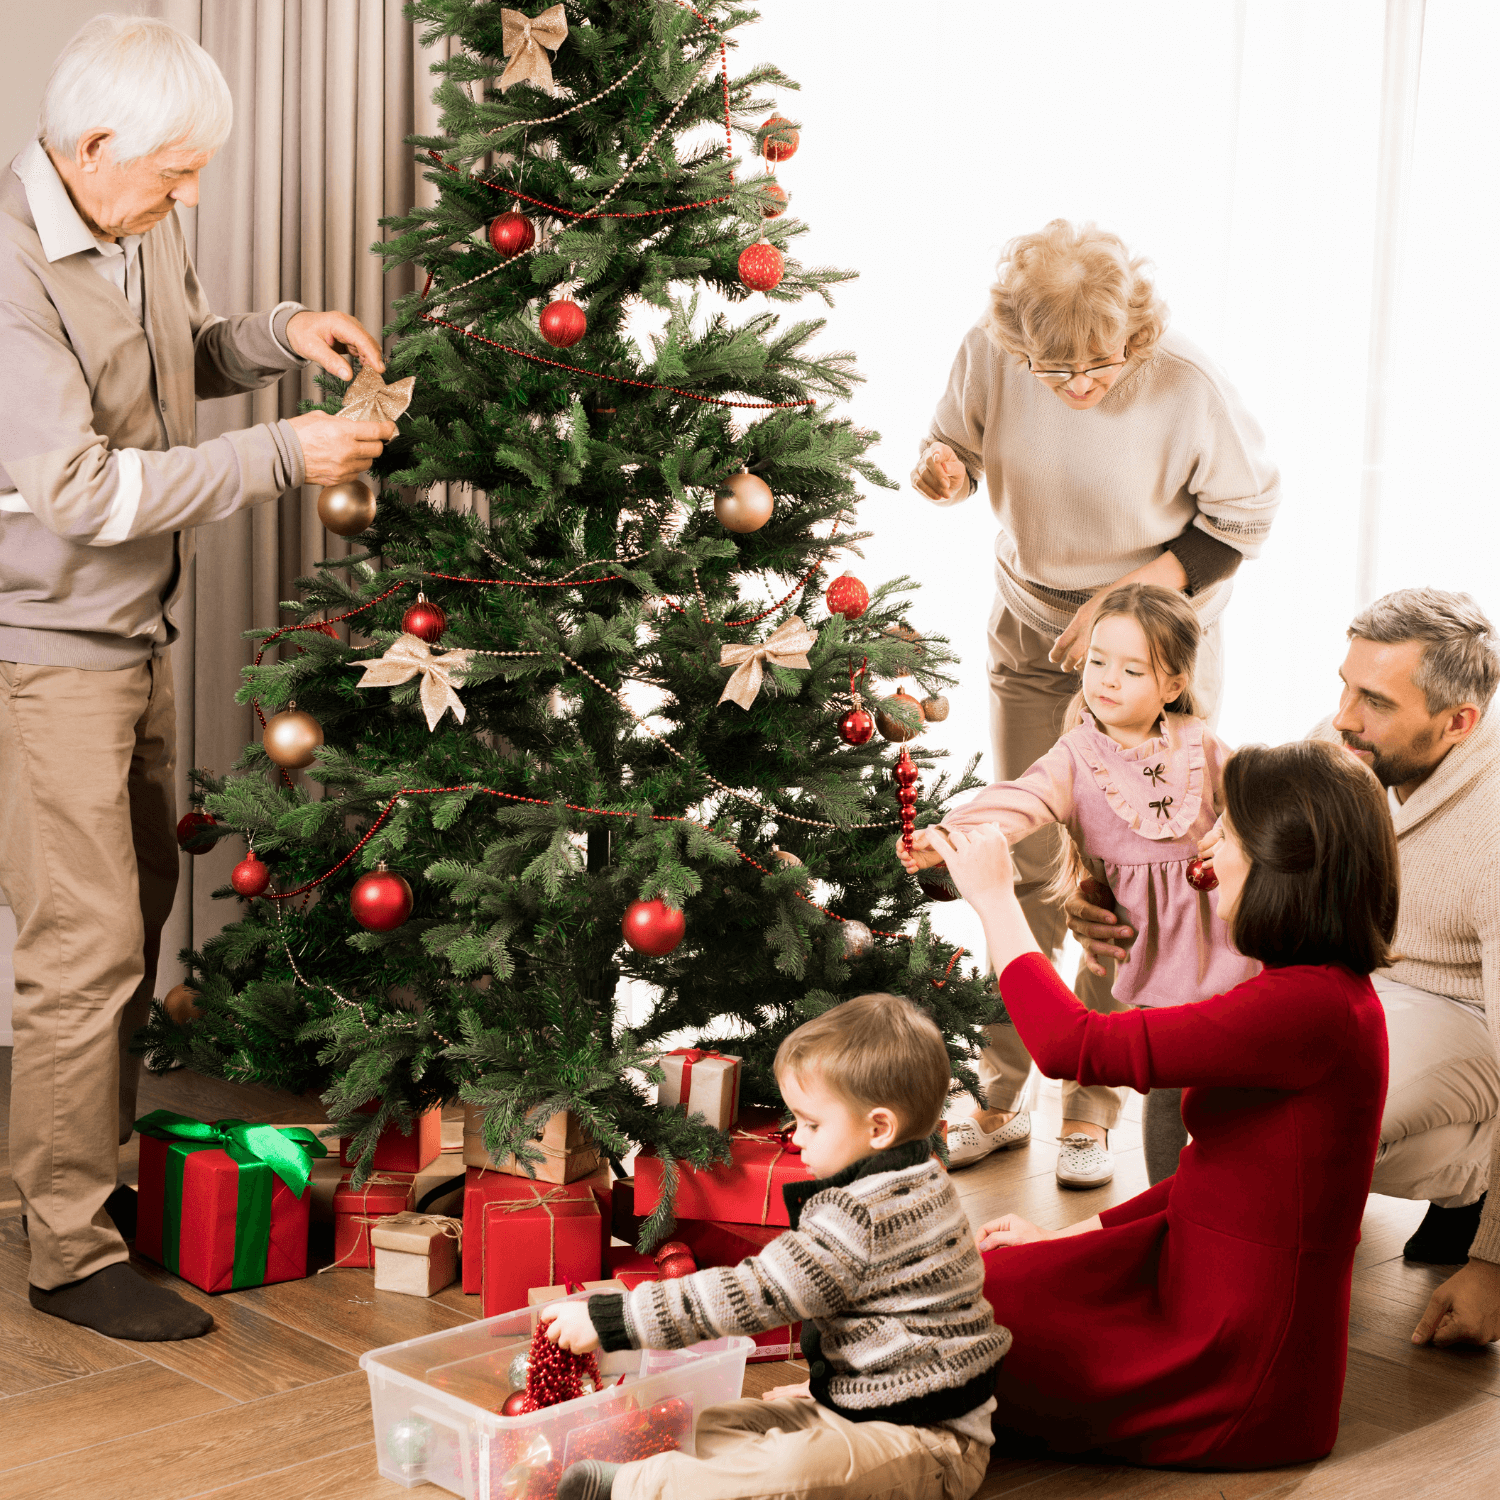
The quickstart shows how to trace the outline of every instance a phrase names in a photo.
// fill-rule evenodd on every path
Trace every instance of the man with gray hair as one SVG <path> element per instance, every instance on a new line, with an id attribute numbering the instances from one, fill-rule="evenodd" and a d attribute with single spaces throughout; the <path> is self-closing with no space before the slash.
<path id="1" fill-rule="evenodd" d="M 1386 1013 L 1389 1042 L 1389 1081 L 1372 1191 L 1430 1203 L 1424 1221 L 1404 1247 L 1406 1260 L 1443 1265 L 1468 1263 L 1435 1290 L 1412 1336 L 1416 1342 L 1485 1342 L 1500 1340 L 1500 1198 L 1486 1198 L 1486 1187 L 1500 1182 L 1500 747 L 1500 719 L 1489 709 L 1500 681 L 1500 654 L 1493 625 L 1469 595 L 1422 588 L 1397 591 L 1376 601 L 1350 624 L 1339 711 L 1313 734 L 1338 738 L 1388 789 L 1400 860 L 1400 906 L 1391 967 L 1372 976 Z M 1093 962 L 1104 956 L 1125 957 L 1130 931 L 1111 925 L 1111 913 L 1072 897 L 1069 922 Z"/>
<path id="2" fill-rule="evenodd" d="M 0 177 L 0 887 L 17 917 L 10 1165 L 29 1220 L 31 1304 L 39 1310 L 126 1340 L 181 1339 L 207 1332 L 212 1316 L 134 1273 L 118 1226 L 132 1227 L 135 1195 L 117 1188 L 118 1146 L 131 1136 L 139 1062 L 127 1050 L 150 1005 L 162 926 L 172 905 L 178 870 L 172 786 L 175 726 L 169 652 L 192 555 L 192 528 L 274 499 L 303 483 L 330 484 L 356 477 L 396 431 L 389 422 L 349 423 L 318 412 L 195 443 L 194 402 L 267 386 L 310 360 L 348 380 L 351 354 L 382 370 L 379 343 L 352 317 L 284 302 L 269 311 L 222 318 L 210 312 L 173 210 L 197 203 L 198 176 L 228 135 L 232 107 L 226 82 L 204 50 L 162 21 L 106 14 L 86 23 L 58 59 L 46 86 L 38 135 Z"/>

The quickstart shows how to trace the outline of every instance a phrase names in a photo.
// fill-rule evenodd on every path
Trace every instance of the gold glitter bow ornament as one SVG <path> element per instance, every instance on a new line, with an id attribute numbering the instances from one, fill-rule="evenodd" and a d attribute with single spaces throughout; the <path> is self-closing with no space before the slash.
<path id="1" fill-rule="evenodd" d="M 553 84 L 550 60 L 545 49 L 557 50 L 569 34 L 563 4 L 555 4 L 532 18 L 514 9 L 501 9 L 504 54 L 509 60 L 498 84 L 502 94 L 518 83 L 527 82 L 544 91 L 551 91 Z"/>
<path id="2" fill-rule="evenodd" d="M 337 416 L 352 421 L 396 421 L 407 409 L 412 399 L 416 377 L 412 376 L 387 384 L 370 366 L 362 366 L 346 391 L 343 404 Z"/>
<path id="3" fill-rule="evenodd" d="M 763 678 L 763 663 L 802 670 L 811 669 L 807 653 L 816 643 L 817 638 L 801 618 L 795 616 L 785 622 L 764 642 L 757 645 L 726 645 L 721 648 L 720 666 L 734 666 L 735 670 L 725 687 L 719 702 L 731 701 L 748 710 L 759 692 Z"/>
<path id="4" fill-rule="evenodd" d="M 364 688 L 397 686 L 421 674 L 420 699 L 430 732 L 434 731 L 445 711 L 451 709 L 457 722 L 464 722 L 466 711 L 455 689 L 453 674 L 462 672 L 467 667 L 471 653 L 466 650 L 451 650 L 435 656 L 422 639 L 404 632 L 379 659 L 358 663 L 365 675 L 357 687 Z"/>

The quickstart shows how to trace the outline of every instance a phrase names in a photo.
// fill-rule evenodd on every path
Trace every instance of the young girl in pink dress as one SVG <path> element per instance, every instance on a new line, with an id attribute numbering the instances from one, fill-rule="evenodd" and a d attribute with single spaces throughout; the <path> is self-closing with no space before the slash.
<path id="1" fill-rule="evenodd" d="M 1128 961 L 1120 967 L 1112 992 L 1117 1000 L 1142 1009 L 1181 1005 L 1227 991 L 1255 974 L 1261 966 L 1234 950 L 1211 893 L 1193 888 L 1186 873 L 1222 809 L 1222 769 L 1231 752 L 1193 712 L 1191 685 L 1200 630 L 1193 607 L 1180 593 L 1152 585 L 1128 584 L 1106 594 L 1094 617 L 1081 692 L 1069 707 L 1061 739 L 1016 781 L 995 783 L 943 820 L 946 830 L 997 824 L 1012 844 L 1050 822 L 1062 824 L 1071 836 L 1058 881 L 1059 896 L 1072 889 L 1079 874 L 1092 874 L 1108 884 L 1119 921 L 1139 934 Z M 1154 1181 L 1175 1169 L 1176 1150 L 1185 1142 L 1177 1090 L 1151 1093 L 1143 1124 Z M 942 862 L 923 829 L 901 861 L 911 873 Z"/>

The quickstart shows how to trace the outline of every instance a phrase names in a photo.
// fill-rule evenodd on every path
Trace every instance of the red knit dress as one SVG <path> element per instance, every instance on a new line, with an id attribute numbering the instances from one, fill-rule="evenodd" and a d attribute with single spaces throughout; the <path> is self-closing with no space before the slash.
<path id="1" fill-rule="evenodd" d="M 1192 1138 L 1173 1177 L 1103 1214 L 1100 1232 L 986 1252 L 985 1295 L 1015 1340 L 999 1375 L 994 1425 L 1000 1452 L 1007 1430 L 1042 1440 L 1056 1453 L 1095 1450 L 1134 1462 L 1253 1469 L 1305 1461 L 1327 1454 L 1335 1442 L 1346 1361 L 1352 1263 L 1376 1151 L 1387 1078 L 1387 1042 L 1383 1012 L 1370 982 L 1334 965 L 1270 969 L 1220 996 L 1180 1007 L 1109 1014 L 1087 1012 L 1038 953 L 1012 961 L 1001 977 L 1001 992 L 1020 1035 L 1043 1074 L 1092 1084 L 1185 1088 L 1183 1112 Z"/>

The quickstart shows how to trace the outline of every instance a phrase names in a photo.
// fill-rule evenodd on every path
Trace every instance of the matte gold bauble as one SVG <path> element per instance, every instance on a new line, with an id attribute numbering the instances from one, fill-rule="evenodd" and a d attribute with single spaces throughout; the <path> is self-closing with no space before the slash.
<path id="1" fill-rule="evenodd" d="M 910 739 L 920 732 L 924 717 L 922 706 L 918 700 L 903 691 L 899 691 L 886 701 L 897 703 L 914 714 L 917 721 L 917 727 L 911 728 L 892 715 L 882 711 L 875 713 L 876 724 L 882 737 L 888 741 L 900 743 Z"/>
<path id="2" fill-rule="evenodd" d="M 200 1018 L 203 1013 L 200 1005 L 198 993 L 185 984 L 179 984 L 171 989 L 163 999 L 163 1006 L 169 1018 L 179 1026 Z"/>
<path id="3" fill-rule="evenodd" d="M 792 852 L 776 848 L 773 852 L 773 858 L 779 863 L 785 866 L 801 866 L 804 862 Z"/>
<path id="4" fill-rule="evenodd" d="M 755 475 L 742 471 L 725 478 L 714 501 L 715 516 L 727 530 L 737 533 L 749 533 L 758 530 L 768 522 L 773 513 L 774 499 L 769 486 Z"/>
<path id="5" fill-rule="evenodd" d="M 280 767 L 287 769 L 302 769 L 314 763 L 316 749 L 324 743 L 322 727 L 311 715 L 297 709 L 293 703 L 269 719 L 263 734 L 263 745 L 269 758 Z"/>
<path id="6" fill-rule="evenodd" d="M 922 700 L 921 705 L 926 722 L 941 723 L 948 718 L 950 711 L 949 700 L 943 695 L 934 695 Z"/>
<path id="7" fill-rule="evenodd" d="M 377 507 L 376 498 L 369 486 L 359 480 L 351 480 L 324 487 L 318 496 L 317 507 L 319 518 L 326 529 L 341 537 L 350 537 L 367 530 L 375 518 Z"/>

